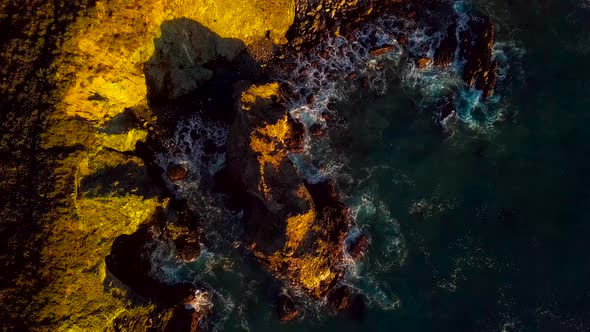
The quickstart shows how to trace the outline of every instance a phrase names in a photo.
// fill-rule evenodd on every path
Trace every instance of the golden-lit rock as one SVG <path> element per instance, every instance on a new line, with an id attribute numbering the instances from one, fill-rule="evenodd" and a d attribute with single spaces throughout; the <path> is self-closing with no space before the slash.
<path id="1" fill-rule="evenodd" d="M 143 68 L 155 51 L 154 40 L 158 40 L 162 35 L 161 27 L 164 22 L 179 18 L 196 21 L 223 38 L 234 38 L 243 41 L 246 45 L 268 37 L 276 43 L 286 43 L 284 35 L 294 20 L 294 0 L 276 0 L 272 1 L 252 0 L 223 0 L 219 1 L 193 0 L 159 0 L 145 1 L 131 0 L 119 2 L 98 1 L 92 15 L 80 20 L 72 30 L 74 36 L 64 45 L 65 57 L 69 60 L 63 62 L 58 69 L 58 80 L 67 77 L 73 77 L 72 83 L 67 87 L 63 100 L 63 108 L 66 114 L 100 122 L 121 112 L 126 108 L 147 104 L 147 88 Z M 185 58 L 189 48 L 200 47 L 195 45 L 191 30 L 175 31 L 178 38 L 185 39 L 178 44 L 187 48 L 187 52 L 180 52 L 175 48 L 171 49 L 179 59 Z M 181 75 L 196 75 L 206 78 L 207 72 L 201 68 L 195 67 L 195 69 L 177 73 Z M 199 58 L 187 59 L 188 62 L 198 62 Z M 208 52 L 215 52 L 216 48 L 209 48 Z"/>
<path id="2" fill-rule="evenodd" d="M 114 320 L 120 315 L 130 309 L 127 315 L 133 315 L 134 309 L 121 297 L 126 291 L 115 289 L 105 292 L 104 285 L 106 274 L 104 258 L 109 254 L 111 244 L 118 235 L 132 233 L 153 214 L 157 207 L 167 205 L 166 201 L 160 200 L 157 196 L 145 197 L 141 195 L 141 189 L 133 190 L 125 188 L 126 195 L 111 185 L 116 185 L 106 174 L 111 174 L 109 170 L 118 170 L 123 165 L 135 168 L 143 169 L 144 165 L 140 159 L 113 152 L 100 152 L 92 155 L 82 151 L 74 154 L 61 161 L 61 166 L 54 171 L 72 180 L 71 184 L 63 183 L 64 186 L 74 185 L 76 189 L 70 200 L 64 202 L 64 206 L 51 212 L 53 222 L 46 226 L 47 237 L 42 250 L 43 263 L 42 274 L 49 281 L 30 306 L 28 313 L 31 320 L 51 324 L 58 331 L 102 330 L 112 325 Z M 87 188 L 90 184 L 101 187 L 97 192 Z M 100 174 L 89 183 L 85 183 L 85 179 L 93 177 Z M 104 188 L 113 192 L 103 192 Z"/>
<path id="3" fill-rule="evenodd" d="M 243 199 L 245 212 L 245 241 L 252 252 L 266 268 L 278 278 L 316 298 L 322 298 L 337 284 L 343 273 L 342 254 L 342 242 L 347 231 L 345 208 L 339 204 L 332 188 L 328 186 L 309 186 L 300 176 L 289 158 L 289 154 L 301 151 L 303 144 L 303 128 L 292 119 L 282 104 L 279 86 L 275 83 L 258 86 L 252 86 L 242 92 L 236 120 L 232 126 L 228 140 L 228 171 L 241 188 L 234 188 Z M 249 137 L 249 142 L 243 142 L 243 136 Z"/>
<path id="4" fill-rule="evenodd" d="M 258 86 L 254 85 L 248 88 L 246 91 L 242 92 L 240 100 L 242 104 L 242 109 L 247 111 L 250 110 L 253 105 L 257 103 L 265 103 L 268 105 L 272 104 L 273 100 L 279 97 L 279 84 L 275 82 L 267 84 Z"/>
<path id="5" fill-rule="evenodd" d="M 417 60 L 417 67 L 420 69 L 425 69 L 429 67 L 433 64 L 433 60 L 430 58 L 421 58 Z"/>
<path id="6" fill-rule="evenodd" d="M 69 29 L 69 33 L 53 65 L 59 98 L 56 111 L 49 115 L 47 130 L 40 136 L 41 149 L 73 151 L 62 156 L 53 174 L 55 189 L 47 199 L 59 200 L 58 207 L 49 212 L 45 226 L 46 239 L 43 245 L 41 274 L 46 284 L 25 313 L 31 322 L 40 322 L 49 329 L 59 331 L 144 330 L 154 310 L 151 306 L 135 307 L 124 299 L 126 292 L 115 285 L 106 285 L 105 257 L 109 254 L 114 239 L 124 234 L 132 234 L 153 215 L 157 208 L 168 204 L 158 192 L 154 192 L 142 160 L 126 154 L 135 150 L 137 143 L 147 141 L 148 130 L 145 123 L 119 131 L 108 131 L 107 124 L 128 109 L 149 109 L 146 71 L 157 89 L 171 84 L 175 88 L 167 90 L 166 98 L 174 98 L 192 90 L 211 76 L 201 64 L 220 58 L 231 60 L 245 46 L 266 38 L 275 43 L 285 43 L 284 36 L 294 19 L 294 0 L 223 0 L 219 1 L 195 0 L 97 1 L 95 7 L 80 17 Z M 186 243 L 182 259 L 191 260 L 198 252 L 198 241 L 177 237 L 174 242 Z M 218 39 L 210 38 L 213 33 Z"/>

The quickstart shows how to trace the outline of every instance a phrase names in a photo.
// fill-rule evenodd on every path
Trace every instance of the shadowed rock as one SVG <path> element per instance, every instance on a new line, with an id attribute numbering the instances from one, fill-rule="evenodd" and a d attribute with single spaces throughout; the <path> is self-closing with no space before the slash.
<path id="1" fill-rule="evenodd" d="M 299 312 L 293 300 L 288 294 L 284 293 L 279 295 L 276 301 L 276 306 L 277 314 L 280 320 L 284 322 L 290 321 L 294 319 L 298 316 Z"/>
<path id="2" fill-rule="evenodd" d="M 468 24 L 468 28 L 460 33 L 461 40 L 459 53 L 460 57 L 466 60 L 463 70 L 463 78 L 469 88 L 474 87 L 482 92 L 482 98 L 485 100 L 492 96 L 496 85 L 498 62 L 492 59 L 495 36 L 495 26 L 489 17 L 477 17 L 471 19 Z"/>
<path id="3" fill-rule="evenodd" d="M 167 99 L 175 99 L 194 91 L 213 77 L 213 71 L 207 68 L 207 64 L 220 60 L 233 61 L 244 48 L 243 42 L 237 39 L 222 38 L 203 26 L 189 19 L 178 19 L 165 22 L 161 25 L 161 37 L 155 41 L 156 52 L 145 65 L 145 74 L 148 90 L 148 96 L 150 100 Z"/>
<path id="4" fill-rule="evenodd" d="M 236 119 L 230 131 L 227 150 L 227 169 L 226 176 L 232 179 L 224 182 L 235 183 L 230 193 L 234 196 L 239 196 L 244 212 L 245 233 L 243 239 L 250 250 L 261 263 L 277 277 L 303 290 L 313 297 L 322 298 L 339 282 L 343 272 L 342 257 L 342 242 L 348 230 L 347 210 L 338 200 L 338 194 L 332 184 L 309 185 L 300 177 L 288 155 L 301 150 L 303 139 L 303 127 L 292 120 L 283 105 L 279 84 L 273 83 L 260 86 L 250 86 L 241 93 Z"/>
<path id="5" fill-rule="evenodd" d="M 453 60 L 458 44 L 456 35 L 456 31 L 457 27 L 456 23 L 451 23 L 447 29 L 447 35 L 443 38 L 435 52 L 434 59 L 434 66 L 445 67 L 450 66 Z"/>

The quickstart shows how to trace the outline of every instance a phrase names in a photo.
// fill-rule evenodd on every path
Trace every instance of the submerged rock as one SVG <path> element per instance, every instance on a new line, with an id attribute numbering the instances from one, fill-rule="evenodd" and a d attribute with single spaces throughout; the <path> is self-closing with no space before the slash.
<path id="1" fill-rule="evenodd" d="M 166 172 L 166 176 L 172 181 L 174 182 L 183 180 L 188 176 L 188 172 L 184 166 L 180 165 L 173 165 L 173 166 L 169 168 Z"/>
<path id="2" fill-rule="evenodd" d="M 276 301 L 276 306 L 277 314 L 279 318 L 282 322 L 286 322 L 290 321 L 294 319 L 298 316 L 299 312 L 293 300 L 288 294 L 284 293 L 279 295 Z"/>
<path id="3" fill-rule="evenodd" d="M 417 60 L 417 65 L 419 69 L 424 69 L 431 66 L 433 62 L 434 61 L 430 58 L 421 58 Z"/>
<path id="4" fill-rule="evenodd" d="M 377 48 L 371 49 L 369 52 L 370 55 L 374 57 L 382 56 L 383 55 L 387 53 L 391 52 L 397 48 L 393 45 L 387 45 Z"/>
<path id="5" fill-rule="evenodd" d="M 359 237 L 353 240 L 348 249 L 348 251 L 350 255 L 354 260 L 358 260 L 362 258 L 366 253 L 370 244 L 370 240 L 365 234 L 361 234 Z"/>

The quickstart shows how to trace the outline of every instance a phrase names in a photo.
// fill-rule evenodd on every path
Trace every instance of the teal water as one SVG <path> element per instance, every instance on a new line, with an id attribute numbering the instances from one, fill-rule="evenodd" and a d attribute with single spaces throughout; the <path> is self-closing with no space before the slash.
<path id="1" fill-rule="evenodd" d="M 447 91 L 440 76 L 421 76 L 418 81 L 401 72 L 398 58 L 391 58 L 377 88 L 369 91 L 348 90 L 336 107 L 341 125 L 329 130 L 329 140 L 314 148 L 327 155 L 318 168 L 337 178 L 348 205 L 356 212 L 357 228 L 371 234 L 372 246 L 364 261 L 352 267 L 348 282 L 366 296 L 366 311 L 361 321 L 326 311 L 320 304 L 306 303 L 302 319 L 286 324 L 279 324 L 273 306 L 273 297 L 280 285 L 254 264 L 230 249 L 234 237 L 222 233 L 226 243 L 204 255 L 196 262 L 171 272 L 177 278 L 197 280 L 208 284 L 218 292 L 215 302 L 218 314 L 213 319 L 219 330 L 294 331 L 590 331 L 590 260 L 588 240 L 590 236 L 590 102 L 590 2 L 557 0 L 488 0 L 463 3 L 462 10 L 489 14 L 498 25 L 497 44 L 498 55 L 505 64 L 496 97 L 487 103 L 478 103 L 472 92 L 462 90 L 458 124 L 451 133 L 442 131 L 433 119 L 431 96 Z M 306 112 L 298 115 L 302 121 L 312 121 L 317 114 Z M 308 171 L 311 178 L 322 177 L 321 171 Z M 305 161 L 293 158 L 307 168 Z"/>

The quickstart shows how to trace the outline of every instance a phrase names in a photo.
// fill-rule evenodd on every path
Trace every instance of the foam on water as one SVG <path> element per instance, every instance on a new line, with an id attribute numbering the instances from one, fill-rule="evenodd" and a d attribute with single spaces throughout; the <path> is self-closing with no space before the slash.
<path id="1" fill-rule="evenodd" d="M 404 238 L 401 232 L 399 224 L 391 215 L 385 204 L 372 196 L 371 190 L 353 199 L 351 211 L 355 225 L 350 231 L 344 245 L 345 249 L 350 242 L 362 233 L 368 234 L 371 239 L 371 243 L 368 255 L 361 262 L 354 262 L 349 256 L 345 261 L 349 266 L 346 271 L 345 282 L 365 295 L 368 305 L 378 307 L 384 310 L 394 310 L 400 306 L 399 298 L 387 283 L 382 281 L 379 277 L 382 273 L 390 272 L 393 267 L 403 265 L 407 256 L 407 251 Z"/>
<path id="2" fill-rule="evenodd" d="M 354 183 L 352 191 L 342 193 L 352 211 L 352 228 L 343 247 L 361 232 L 369 234 L 372 241 L 369 252 L 363 261 L 356 263 L 348 256 L 343 263 L 347 268 L 345 283 L 365 294 L 369 305 L 386 310 L 396 310 L 401 304 L 395 290 L 379 276 L 404 264 L 407 256 L 405 241 L 398 222 L 391 214 L 385 203 L 374 197 L 374 188 L 360 189 L 360 184 L 369 183 L 373 170 L 369 170 L 368 178 L 354 182 L 346 172 L 349 163 L 347 156 L 335 152 L 328 137 L 315 137 L 311 132 L 318 127 L 326 130 L 329 124 L 345 130 L 346 124 L 334 106 L 337 101 L 344 102 L 364 84 L 371 94 L 381 95 L 393 88 L 402 89 L 408 97 L 414 100 L 420 111 L 430 112 L 441 97 L 453 94 L 458 120 L 471 128 L 483 130 L 498 120 L 507 108 L 502 96 L 510 87 L 509 82 L 515 77 L 514 62 L 524 54 L 515 41 L 498 41 L 494 47 L 494 57 L 499 63 L 497 95 L 484 103 L 479 91 L 467 89 L 461 77 L 462 64 L 457 55 L 451 66 L 445 68 L 431 67 L 418 69 L 413 59 L 423 57 L 432 58 L 447 29 L 434 29 L 411 19 L 390 16 L 365 24 L 349 38 L 343 36 L 329 37 L 309 53 L 288 56 L 286 61 L 294 66 L 277 73 L 276 79 L 289 86 L 292 92 L 286 100 L 292 118 L 304 124 L 306 131 L 304 152 L 289 156 L 301 175 L 311 184 L 333 179 Z M 173 183 L 163 176 L 170 189 L 180 198 L 186 199 L 191 207 L 202 217 L 204 236 L 217 247 L 202 247 L 201 255 L 194 262 L 181 262 L 174 256 L 174 242 L 155 238 L 152 249 L 153 275 L 166 282 L 192 281 L 198 284 L 211 285 L 206 301 L 214 304 L 220 318 L 214 320 L 215 329 L 222 330 L 230 317 L 238 322 L 236 328 L 249 330 L 246 304 L 257 299 L 256 290 L 260 287 L 244 271 L 249 263 L 233 250 L 233 244 L 239 237 L 241 215 L 229 212 L 220 205 L 220 200 L 207 189 L 213 175 L 225 165 L 224 147 L 229 129 L 227 125 L 206 120 L 196 113 L 193 118 L 181 123 L 169 144 L 169 152 L 157 155 L 156 161 L 164 169 L 181 164 L 189 173 L 185 179 Z M 321 320 L 326 311 L 326 301 L 312 301 L 302 290 L 290 289 L 291 295 L 303 306 L 306 317 Z M 471 11 L 468 1 L 455 1 L 453 7 L 458 20 L 457 34 L 466 27 Z M 391 51 L 379 56 L 371 55 L 371 50 L 389 46 Z M 397 39 L 403 34 L 409 42 L 403 47 Z M 196 306 L 206 305 L 199 302 Z"/>
<path id="3" fill-rule="evenodd" d="M 292 93 L 288 101 L 291 116 L 306 127 L 305 152 L 289 156 L 301 175 L 312 183 L 333 179 L 346 179 L 347 157 L 335 153 L 328 138 L 311 136 L 311 129 L 318 126 L 325 128 L 329 125 L 346 128 L 346 124 L 333 106 L 337 102 L 343 102 L 365 83 L 368 90 L 377 95 L 385 94 L 397 77 L 401 83 L 401 88 L 416 104 L 421 111 L 431 111 L 442 97 L 453 95 L 458 120 L 472 129 L 484 130 L 500 118 L 501 97 L 497 95 L 484 103 L 481 98 L 481 92 L 467 88 L 461 77 L 463 62 L 456 54 L 450 67 L 441 68 L 432 66 L 420 70 L 413 59 L 424 57 L 433 58 L 435 51 L 446 34 L 446 29 L 435 29 L 411 19 L 388 16 L 364 25 L 350 37 L 329 37 L 312 51 L 287 58 L 294 66 L 285 72 L 279 73 L 277 79 L 290 86 Z M 351 198 L 350 206 L 353 212 L 353 225 L 348 238 L 343 245 L 345 249 L 351 240 L 361 232 L 372 229 L 380 230 L 370 235 L 373 239 L 369 256 L 360 263 L 355 263 L 349 256 L 343 262 L 347 267 L 346 282 L 366 294 L 369 304 L 392 310 L 400 306 L 399 300 L 387 284 L 379 281 L 378 275 L 404 263 L 407 253 L 398 222 L 391 215 L 384 203 L 374 198 L 370 192 L 342 194 Z M 514 48 L 514 44 L 504 42 L 495 44 L 494 56 L 499 62 L 499 88 L 509 79 L 509 65 L 514 55 L 509 53 Z M 467 28 L 467 22 L 472 18 L 470 4 L 465 1 L 455 1 L 453 7 L 457 21 L 457 39 L 460 32 Z M 388 46 L 391 51 L 379 56 L 371 55 L 371 50 Z M 397 40 L 403 34 L 407 39 L 407 46 L 402 46 Z M 305 301 L 303 294 L 299 299 Z"/>
<path id="4" fill-rule="evenodd" d="M 174 137 L 167 144 L 167 153 L 161 153 L 156 156 L 156 161 L 162 168 L 167 169 L 174 165 L 182 165 L 188 172 L 187 178 L 176 184 L 169 181 L 166 182 L 172 190 L 182 196 L 189 196 L 191 192 L 199 190 L 203 177 L 211 177 L 221 169 L 225 163 L 225 153 L 222 149 L 225 145 L 229 129 L 227 125 L 210 121 L 206 121 L 200 114 L 195 114 L 190 118 L 178 124 Z"/>
<path id="5" fill-rule="evenodd" d="M 338 175 L 346 161 L 346 157 L 335 155 L 329 147 L 330 143 L 327 139 L 313 137 L 310 133 L 310 128 L 319 127 L 325 128 L 329 125 L 347 127 L 334 105 L 336 101 L 344 102 L 364 84 L 373 93 L 379 95 L 392 88 L 401 88 L 409 98 L 413 100 L 422 112 L 434 112 L 442 98 L 452 96 L 457 119 L 466 127 L 479 131 L 487 131 L 510 110 L 504 98 L 510 91 L 511 81 L 516 77 L 522 77 L 522 66 L 517 66 L 525 51 L 513 40 L 495 42 L 493 56 L 499 63 L 497 93 L 486 102 L 482 101 L 481 92 L 467 88 L 462 78 L 463 59 L 459 58 L 457 50 L 450 66 L 444 68 L 433 66 L 419 69 L 414 60 L 420 58 L 434 58 L 435 51 L 447 33 L 443 27 L 435 29 L 422 22 L 413 19 L 393 16 L 382 16 L 374 22 L 365 24 L 350 36 L 329 37 L 309 52 L 288 56 L 286 62 L 293 65 L 286 70 L 277 72 L 276 79 L 285 83 L 293 93 L 289 96 L 288 105 L 292 117 L 303 124 L 307 129 L 305 153 L 290 157 L 301 172 L 312 184 Z M 468 22 L 473 19 L 471 2 L 466 0 L 452 1 L 451 7 L 457 24 L 456 37 L 458 41 L 460 33 L 468 28 Z M 371 56 L 371 50 L 386 46 L 391 47 L 389 51 L 380 56 Z M 433 116 L 446 128 L 449 119 L 443 119 Z M 402 35 L 408 41 L 403 47 L 398 40 Z M 397 86 L 396 79 L 401 80 L 401 86 Z"/>

